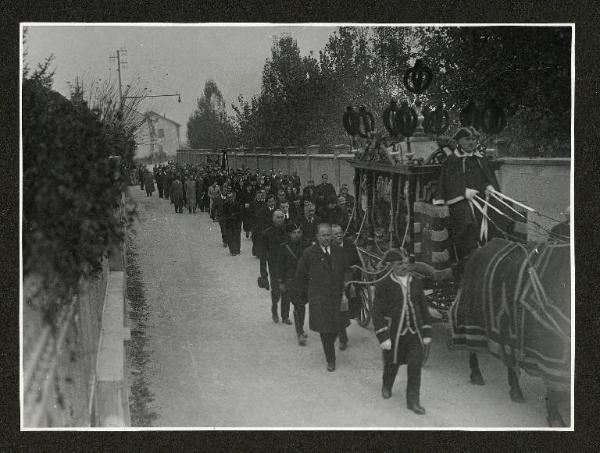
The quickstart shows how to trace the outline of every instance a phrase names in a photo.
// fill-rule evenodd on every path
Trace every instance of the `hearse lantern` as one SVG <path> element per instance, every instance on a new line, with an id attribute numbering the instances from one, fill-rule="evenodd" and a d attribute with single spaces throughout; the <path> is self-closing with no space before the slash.
<path id="1" fill-rule="evenodd" d="M 431 69 L 423 64 L 421 60 L 417 60 L 414 66 L 405 72 L 403 80 L 405 87 L 411 92 L 417 94 L 423 93 L 429 86 L 432 80 L 433 76 Z"/>
<path id="2" fill-rule="evenodd" d="M 384 108 L 383 115 L 383 119 L 384 125 L 386 129 L 391 136 L 397 136 L 399 132 L 398 119 L 398 107 L 396 99 L 392 98 L 389 105 Z"/>
<path id="3" fill-rule="evenodd" d="M 417 114 L 413 108 L 409 107 L 408 103 L 405 100 L 401 105 L 401 106 L 397 113 L 397 118 L 398 130 L 403 136 L 408 137 L 412 136 L 417 128 L 418 122 L 418 118 Z"/>

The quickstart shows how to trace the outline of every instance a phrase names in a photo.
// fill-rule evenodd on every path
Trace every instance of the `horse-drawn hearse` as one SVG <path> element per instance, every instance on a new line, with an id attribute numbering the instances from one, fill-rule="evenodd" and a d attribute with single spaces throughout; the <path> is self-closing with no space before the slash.
<path id="1" fill-rule="evenodd" d="M 362 264 L 356 267 L 356 278 L 347 284 L 357 322 L 366 329 L 370 324 L 375 284 L 391 273 L 391 266 L 382 264 L 389 249 L 404 248 L 412 258 L 412 271 L 422 278 L 433 317 L 448 323 L 449 347 L 470 350 L 472 372 L 480 373 L 475 353 L 487 352 L 500 359 L 507 366 L 511 400 L 520 402 L 524 400 L 518 382 L 519 370 L 542 377 L 548 390 L 547 405 L 549 426 L 565 426 L 564 419 L 570 417 L 571 358 L 570 238 L 554 238 L 547 242 L 527 242 L 527 225 L 535 225 L 536 210 L 499 192 L 492 194 L 492 200 L 479 199 L 483 208 L 475 202 L 485 223 L 495 228 L 495 237 L 475 251 L 468 260 L 459 283 L 453 272 L 457 257 L 452 239 L 452 225 L 448 206 L 432 204 L 440 173 L 453 145 L 441 136 L 449 126 L 449 114 L 440 107 L 426 111 L 417 100 L 410 108 L 406 102 L 399 106 L 393 100 L 383 112 L 383 120 L 389 136 L 375 132 L 373 115 L 362 106 L 357 110 L 349 106 L 343 117 L 344 128 L 352 137 L 354 157 L 350 162 L 355 171 L 354 186 L 356 200 L 346 235 L 354 238 Z M 502 111 L 493 101 L 478 110 L 470 102 L 461 113 L 462 126 L 478 126 L 489 136 L 502 130 L 506 122 Z M 493 157 L 493 150 L 487 150 L 490 167 L 497 170 L 503 162 Z M 424 80 L 408 75 L 408 90 Z"/>

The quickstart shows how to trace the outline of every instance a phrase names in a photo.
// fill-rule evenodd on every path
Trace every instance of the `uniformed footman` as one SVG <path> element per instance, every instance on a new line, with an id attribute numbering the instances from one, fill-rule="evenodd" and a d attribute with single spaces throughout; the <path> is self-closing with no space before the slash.
<path id="1" fill-rule="evenodd" d="M 420 404 L 420 384 L 424 345 L 429 344 L 431 340 L 431 330 L 428 307 L 424 295 L 422 282 L 410 273 L 411 263 L 408 255 L 402 248 L 389 251 L 384 261 L 391 263 L 393 269 L 389 276 L 376 284 L 373 306 L 373 323 L 376 335 L 383 353 L 384 363 L 382 393 L 384 400 L 391 397 L 393 385 L 400 365 L 407 364 L 407 381 L 406 400 L 408 409 L 418 414 L 425 414 L 425 410 Z"/>

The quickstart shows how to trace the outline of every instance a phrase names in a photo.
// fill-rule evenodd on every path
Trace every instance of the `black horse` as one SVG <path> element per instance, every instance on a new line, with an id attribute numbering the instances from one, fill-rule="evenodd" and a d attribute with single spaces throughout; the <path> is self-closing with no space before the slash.
<path id="1" fill-rule="evenodd" d="M 471 383 L 484 385 L 477 358 L 476 352 L 489 352 L 507 365 L 511 400 L 518 402 L 524 401 L 518 378 L 518 373 L 521 368 L 531 375 L 539 376 L 543 379 L 547 389 L 547 421 L 550 426 L 566 426 L 558 407 L 569 400 L 571 381 L 571 342 L 570 247 L 568 243 L 556 244 L 547 242 L 522 244 L 496 238 L 474 252 L 467 262 L 457 296 L 450 310 L 451 345 L 470 350 Z"/>

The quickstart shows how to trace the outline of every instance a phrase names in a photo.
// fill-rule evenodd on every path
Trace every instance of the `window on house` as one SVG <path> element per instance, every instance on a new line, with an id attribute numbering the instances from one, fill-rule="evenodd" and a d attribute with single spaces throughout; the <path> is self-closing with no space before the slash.
<path id="1" fill-rule="evenodd" d="M 158 136 L 159 138 L 163 138 L 164 136 L 164 129 L 158 129 Z"/>

